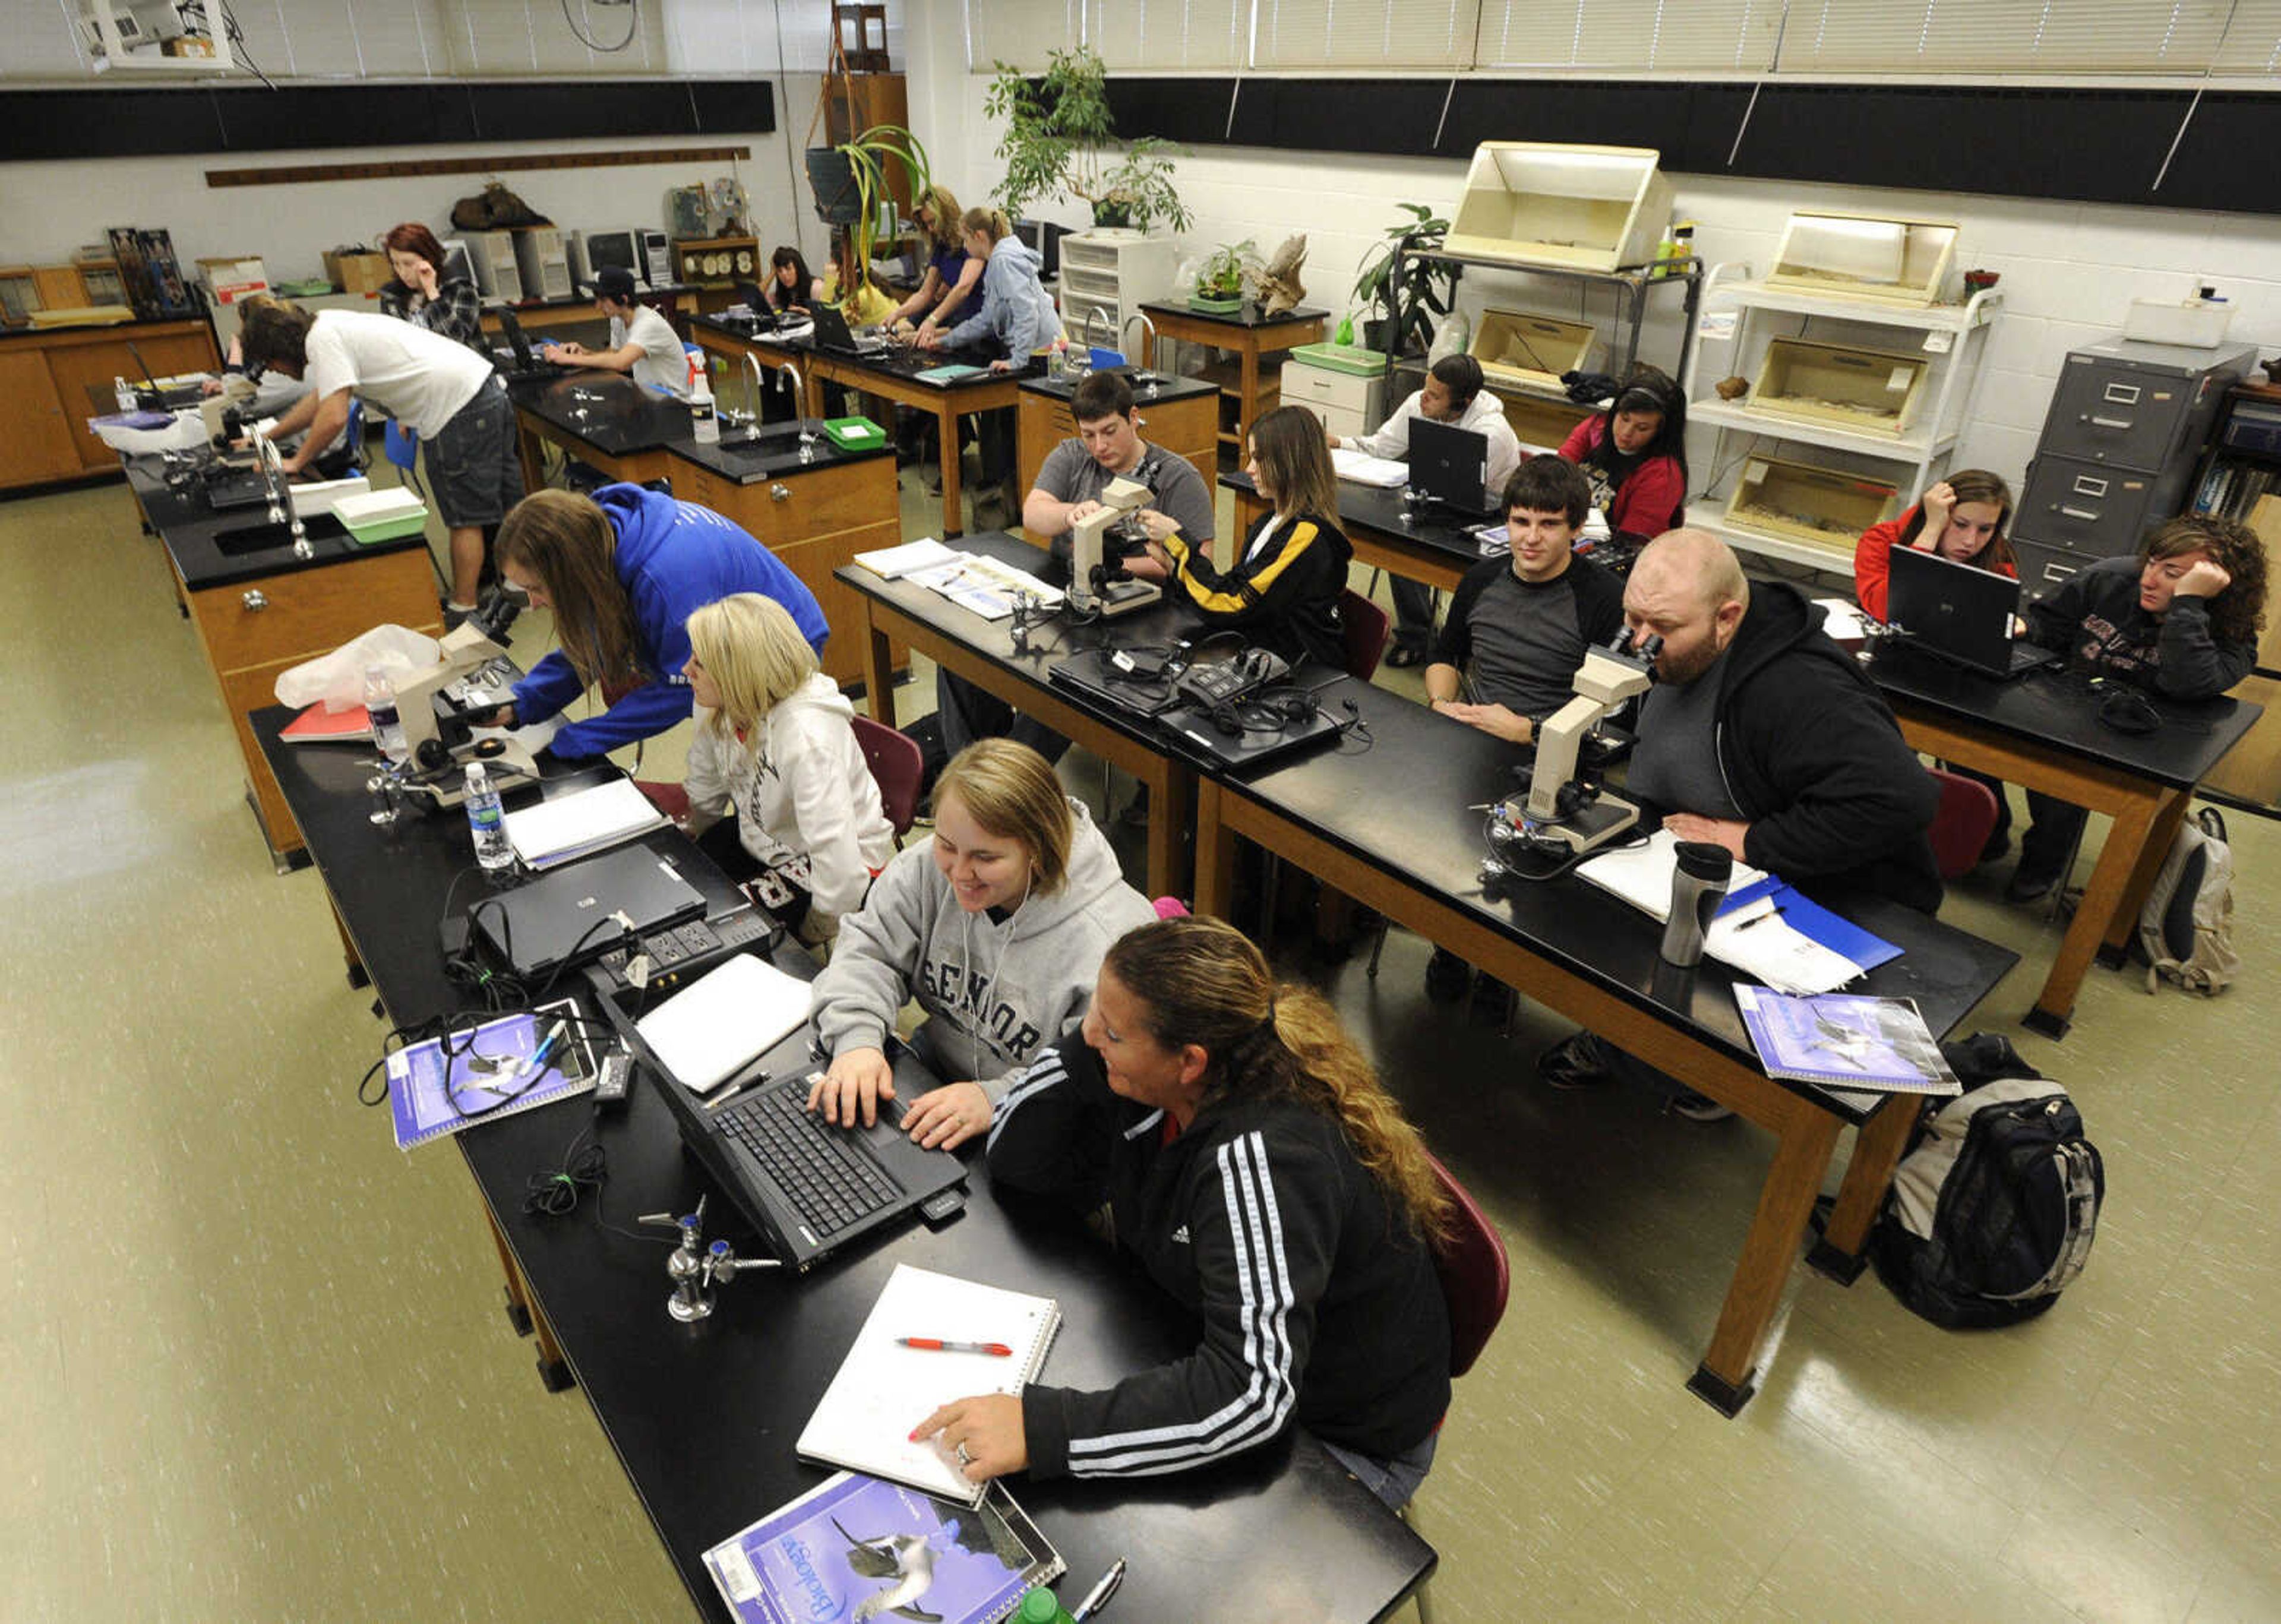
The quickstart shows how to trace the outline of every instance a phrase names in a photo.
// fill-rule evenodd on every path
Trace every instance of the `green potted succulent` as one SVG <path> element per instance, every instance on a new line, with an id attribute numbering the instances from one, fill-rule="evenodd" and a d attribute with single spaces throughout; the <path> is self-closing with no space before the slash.
<path id="1" fill-rule="evenodd" d="M 1197 268 L 1188 303 L 1191 308 L 1206 313 L 1224 314 L 1234 313 L 1242 305 L 1249 279 L 1256 273 L 1259 263 L 1255 244 L 1248 239 L 1241 244 L 1219 245 Z"/>
<path id="2" fill-rule="evenodd" d="M 1006 175 L 992 194 L 1009 215 L 1018 215 L 1031 203 L 1061 197 L 1079 199 L 1090 206 L 1096 228 L 1122 227 L 1145 231 L 1160 225 L 1178 233 L 1194 223 L 1172 183 L 1172 159 L 1184 150 L 1158 137 L 1143 137 L 1119 144 L 1107 98 L 1105 66 L 1093 50 L 1081 46 L 1073 50 L 1052 50 L 1046 73 L 1035 79 L 1001 60 L 985 97 L 986 113 L 1007 122 L 995 153 L 1007 166 Z"/>
<path id="3" fill-rule="evenodd" d="M 1365 321 L 1363 343 L 1391 355 L 1425 352 L 1432 342 L 1434 317 L 1449 315 L 1454 297 L 1457 267 L 1437 260 L 1404 259 L 1398 284 L 1395 279 L 1396 256 L 1440 248 L 1450 223 L 1423 205 L 1401 204 L 1410 220 L 1384 228 L 1384 240 L 1365 251 L 1350 296 L 1357 308 L 1373 313 Z"/>

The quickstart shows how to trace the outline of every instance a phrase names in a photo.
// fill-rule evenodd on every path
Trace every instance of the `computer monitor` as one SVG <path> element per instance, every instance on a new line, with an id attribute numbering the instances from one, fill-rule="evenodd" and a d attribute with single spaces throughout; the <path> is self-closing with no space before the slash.
<path id="1" fill-rule="evenodd" d="M 465 245 L 460 239 L 443 239 L 439 244 L 445 251 L 445 265 L 440 268 L 442 280 L 448 281 L 456 278 L 471 282 L 477 281 Z"/>
<path id="2" fill-rule="evenodd" d="M 637 235 L 632 230 L 588 231 L 582 235 L 585 278 L 590 282 L 601 269 L 612 267 L 623 269 L 638 279 L 642 276 L 643 267 Z"/>
<path id="3" fill-rule="evenodd" d="M 1040 275 L 1046 277 L 1057 276 L 1059 268 L 1059 243 L 1069 228 L 1052 222 L 1025 218 L 1014 223 L 1014 235 L 1040 257 Z"/>

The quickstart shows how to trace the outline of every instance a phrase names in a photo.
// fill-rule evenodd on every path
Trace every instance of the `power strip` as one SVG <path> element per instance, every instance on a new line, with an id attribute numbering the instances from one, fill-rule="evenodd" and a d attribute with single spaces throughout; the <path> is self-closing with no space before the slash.
<path id="1" fill-rule="evenodd" d="M 640 938 L 634 947 L 616 947 L 600 956 L 596 965 L 613 993 L 631 990 L 669 990 L 740 950 L 771 938 L 778 927 L 759 909 L 746 909 L 723 920 L 693 922 Z M 643 965 L 638 978 L 635 972 L 637 963 Z"/>

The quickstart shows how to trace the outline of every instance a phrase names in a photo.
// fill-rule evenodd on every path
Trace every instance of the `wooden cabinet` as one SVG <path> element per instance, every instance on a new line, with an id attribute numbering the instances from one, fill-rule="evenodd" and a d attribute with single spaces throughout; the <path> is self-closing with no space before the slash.
<path id="1" fill-rule="evenodd" d="M 118 376 L 140 379 L 147 365 L 154 375 L 215 370 L 220 363 L 210 325 L 202 320 L 42 330 L 0 338 L 0 489 L 70 479 L 118 470 L 120 458 L 85 426 L 88 417 L 112 410 L 112 383 Z"/>
<path id="2" fill-rule="evenodd" d="M 835 580 L 832 573 L 860 552 L 895 545 L 901 539 L 894 459 L 885 456 L 800 470 L 777 478 L 740 484 L 687 459 L 675 456 L 671 474 L 677 496 L 721 514 L 763 542 L 814 593 L 832 632 L 822 659 L 823 671 L 844 688 L 862 682 L 862 611 L 854 592 Z M 900 667 L 907 657 L 899 648 L 893 662 Z"/>
<path id="3" fill-rule="evenodd" d="M 302 847 L 301 837 L 250 726 L 250 714 L 277 703 L 274 686 L 282 671 L 330 650 L 377 624 L 390 622 L 440 637 L 442 630 L 433 575 L 424 546 L 359 558 L 187 592 L 190 615 L 238 736 L 255 807 L 272 852 L 282 859 Z"/>
<path id="4" fill-rule="evenodd" d="M 27 344 L 0 346 L 0 413 L 4 413 L 4 431 L 0 431 L 0 487 L 19 486 L 79 472 L 80 454 L 43 353 Z"/>

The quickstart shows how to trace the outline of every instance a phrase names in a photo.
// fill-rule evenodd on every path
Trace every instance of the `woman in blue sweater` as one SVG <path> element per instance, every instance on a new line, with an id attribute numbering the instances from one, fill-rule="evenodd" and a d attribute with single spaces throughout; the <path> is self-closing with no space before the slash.
<path id="1" fill-rule="evenodd" d="M 697 608 L 738 592 L 761 592 L 784 606 L 812 647 L 821 651 L 830 630 L 812 592 L 758 539 L 710 510 L 628 483 L 601 487 L 592 498 L 554 489 L 535 493 L 513 508 L 499 531 L 498 559 L 502 576 L 537 607 L 553 610 L 561 648 L 545 657 L 514 689 L 514 700 L 495 718 L 505 726 L 525 726 L 553 717 L 592 685 L 600 684 L 607 708 L 601 715 L 561 726 L 549 746 L 559 757 L 591 757 L 666 731 L 692 715 L 692 692 L 682 672 L 692 653 L 685 622 Z"/>

